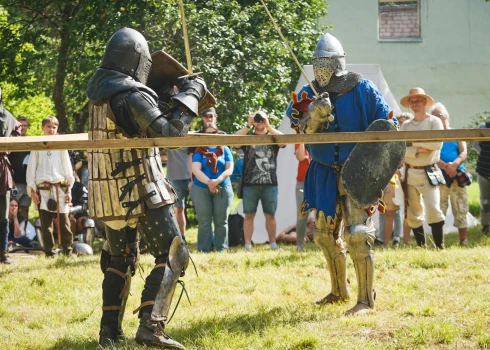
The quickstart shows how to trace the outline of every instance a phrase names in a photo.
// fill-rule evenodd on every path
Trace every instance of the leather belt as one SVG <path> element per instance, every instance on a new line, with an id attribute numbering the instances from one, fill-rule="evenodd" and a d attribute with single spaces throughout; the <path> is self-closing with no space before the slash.
<path id="1" fill-rule="evenodd" d="M 427 167 L 425 166 L 413 166 L 407 163 L 408 164 L 406 164 L 408 168 L 417 169 L 424 169 Z M 435 165 L 436 164 L 433 164 L 428 166 L 432 166 L 431 167 Z"/>
<path id="2" fill-rule="evenodd" d="M 58 183 L 41 182 L 43 183 L 37 184 L 37 189 L 40 190 L 51 190 L 52 187 L 58 185 L 64 190 L 66 190 L 67 186 L 67 182 L 66 181 L 62 181 Z"/>

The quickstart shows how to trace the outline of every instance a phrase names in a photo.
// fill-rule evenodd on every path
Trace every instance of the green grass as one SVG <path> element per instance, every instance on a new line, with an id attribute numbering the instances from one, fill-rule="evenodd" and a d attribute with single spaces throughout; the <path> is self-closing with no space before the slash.
<path id="1" fill-rule="evenodd" d="M 467 187 L 468 195 L 469 208 L 469 212 L 474 216 L 479 218 L 480 216 L 480 197 L 479 184 L 474 180 L 471 185 Z"/>
<path id="2" fill-rule="evenodd" d="M 196 229 L 187 232 L 191 252 L 199 277 L 190 266 L 184 278 L 192 304 L 182 301 L 173 320 L 167 326 L 168 333 L 185 345 L 187 349 L 489 349 L 490 345 L 490 240 L 473 227 L 469 234 L 471 248 L 459 248 L 457 235 L 448 235 L 446 251 L 424 250 L 413 248 L 375 251 L 375 282 L 377 312 L 363 317 L 344 317 L 343 312 L 354 305 L 357 288 L 352 261 L 348 257 L 348 271 L 353 299 L 347 303 L 318 307 L 312 303 L 328 293 L 330 283 L 323 256 L 314 244 L 307 244 L 305 253 L 296 253 L 293 246 L 283 246 L 283 253 L 271 252 L 267 246 L 256 246 L 253 253 L 247 254 L 238 249 L 225 253 L 200 254 L 196 252 Z M 101 309 L 101 283 L 103 277 L 98 264 L 99 255 L 71 260 L 63 258 L 46 259 L 41 256 L 29 257 L 12 254 L 15 266 L 0 265 L 0 349 L 96 349 Z M 138 319 L 130 312 L 138 306 L 145 276 L 153 266 L 152 256 L 144 255 L 140 261 L 144 271 L 135 274 L 123 328 L 130 339 L 117 345 L 115 349 L 145 349 L 134 342 Z"/>

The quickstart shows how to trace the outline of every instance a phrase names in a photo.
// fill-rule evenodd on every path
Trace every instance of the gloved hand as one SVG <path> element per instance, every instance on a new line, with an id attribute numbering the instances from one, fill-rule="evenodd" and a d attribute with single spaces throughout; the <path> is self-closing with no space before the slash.
<path id="1" fill-rule="evenodd" d="M 332 108 L 328 93 L 324 92 L 317 98 L 308 106 L 308 119 L 306 123 L 305 133 L 314 133 L 318 131 L 322 126 L 323 128 L 324 123 L 330 120 Z"/>

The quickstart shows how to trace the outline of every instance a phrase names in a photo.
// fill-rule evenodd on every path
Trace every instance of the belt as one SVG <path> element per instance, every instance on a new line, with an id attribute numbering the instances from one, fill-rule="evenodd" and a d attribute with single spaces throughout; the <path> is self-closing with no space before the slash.
<path id="1" fill-rule="evenodd" d="M 424 169 L 427 167 L 425 166 L 413 166 L 407 163 L 408 164 L 406 164 L 408 168 L 417 169 Z M 433 165 L 427 165 L 432 167 L 436 164 L 431 164 Z"/>
<path id="2" fill-rule="evenodd" d="M 51 190 L 52 187 L 58 185 L 63 189 L 65 190 L 67 188 L 67 184 L 66 180 L 64 180 L 58 183 L 54 183 L 44 182 L 37 185 L 37 189 L 40 190 Z"/>

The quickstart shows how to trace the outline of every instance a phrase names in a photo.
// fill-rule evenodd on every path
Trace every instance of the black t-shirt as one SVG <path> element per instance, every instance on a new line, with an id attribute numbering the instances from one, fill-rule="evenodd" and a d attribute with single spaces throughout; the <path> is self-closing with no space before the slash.
<path id="1" fill-rule="evenodd" d="M 277 186 L 277 158 L 280 147 L 277 145 L 254 145 L 250 146 L 242 146 L 241 148 L 244 152 L 243 172 L 242 173 L 244 185 L 270 185 Z"/>
<path id="2" fill-rule="evenodd" d="M 11 164 L 13 171 L 13 179 L 15 183 L 26 183 L 26 176 L 27 162 L 24 162 L 25 158 L 31 153 L 27 151 L 28 152 L 13 152 L 8 155 L 9 160 Z"/>

